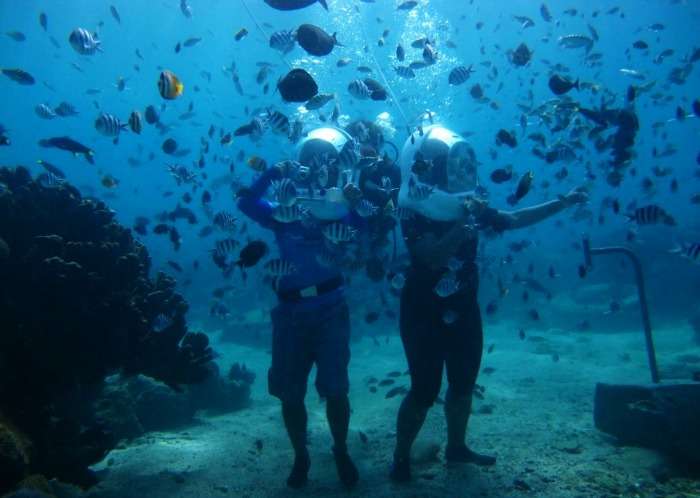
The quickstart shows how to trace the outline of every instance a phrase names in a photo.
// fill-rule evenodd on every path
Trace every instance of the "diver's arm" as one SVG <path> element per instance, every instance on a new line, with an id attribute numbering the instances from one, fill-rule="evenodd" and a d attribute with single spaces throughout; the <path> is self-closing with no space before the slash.
<path id="1" fill-rule="evenodd" d="M 574 189 L 566 195 L 562 196 L 558 199 L 514 211 L 498 211 L 497 216 L 506 229 L 517 229 L 527 227 L 538 223 L 576 204 L 588 201 L 588 195 L 580 189 Z"/>
<path id="2" fill-rule="evenodd" d="M 274 166 L 265 171 L 260 176 L 251 186 L 243 196 L 238 200 L 238 207 L 244 214 L 264 227 L 270 227 L 272 223 L 272 205 L 262 198 L 262 197 L 273 181 L 282 178 L 281 170 Z"/>

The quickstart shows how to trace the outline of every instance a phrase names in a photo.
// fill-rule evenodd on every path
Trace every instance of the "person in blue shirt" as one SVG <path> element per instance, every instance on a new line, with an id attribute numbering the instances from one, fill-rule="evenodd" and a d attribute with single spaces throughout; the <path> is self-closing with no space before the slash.
<path id="1" fill-rule="evenodd" d="M 272 230 L 279 248 L 280 258 L 292 264 L 296 271 L 279 279 L 275 288 L 280 303 L 270 312 L 273 329 L 272 346 L 272 360 L 268 375 L 268 392 L 281 400 L 284 423 L 295 454 L 295 460 L 286 484 L 293 488 L 301 488 L 307 483 L 310 459 L 306 444 L 307 428 L 307 413 L 304 402 L 309 374 L 314 363 L 317 367 L 316 388 L 320 396 L 325 399 L 327 418 L 334 443 L 333 452 L 340 481 L 349 489 L 358 482 L 358 471 L 348 453 L 346 443 L 350 415 L 348 365 L 350 357 L 349 340 L 350 333 L 349 310 L 344 295 L 343 278 L 338 265 L 324 264 L 324 255 L 342 249 L 342 244 L 330 242 L 324 232 L 330 225 L 347 226 L 357 223 L 349 210 L 344 211 L 342 199 L 331 206 L 333 212 L 325 220 L 309 219 L 282 222 L 274 215 L 276 205 L 263 198 L 273 182 L 289 178 L 302 185 L 300 178 L 309 176 L 309 166 L 316 167 L 322 154 L 333 154 L 333 143 L 318 137 L 302 148 L 300 159 L 306 166 L 290 161 L 281 162 L 263 172 L 238 201 L 239 210 L 263 227 Z M 319 214 L 315 207 L 310 212 Z"/>

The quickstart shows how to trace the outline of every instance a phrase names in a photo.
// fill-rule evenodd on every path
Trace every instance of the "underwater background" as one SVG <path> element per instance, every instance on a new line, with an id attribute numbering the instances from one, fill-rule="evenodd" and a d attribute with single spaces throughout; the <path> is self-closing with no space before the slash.
<path id="1" fill-rule="evenodd" d="M 457 470 L 445 466 L 436 455 L 444 433 L 441 409 L 432 411 L 417 444 L 416 480 L 398 488 L 387 479 L 399 400 L 385 392 L 409 382 L 398 330 L 398 295 L 389 277 L 374 278 L 362 267 L 346 274 L 352 329 L 350 448 L 360 469 L 360 496 L 698 496 L 700 485 L 683 468 L 693 459 L 683 454 L 679 467 L 662 452 L 621 445 L 595 427 L 592 416 L 595 383 L 646 384 L 650 379 L 633 268 L 622 256 L 594 257 L 592 268 L 583 268 L 582 236 L 587 233 L 593 246 L 627 246 L 641 259 L 662 382 L 687 382 L 700 377 L 700 72 L 699 3 L 667 0 L 589 1 L 533 1 L 419 0 L 414 7 L 396 0 L 334 0 L 285 13 L 260 0 L 188 0 L 131 1 L 0 0 L 0 89 L 2 93 L 0 166 L 26 168 L 37 183 L 9 171 L 0 175 L 1 193 L 26 197 L 2 211 L 3 266 L 0 440 L 17 446 L 0 492 L 10 492 L 21 480 L 39 496 L 290 496 L 282 480 L 292 459 L 276 401 L 266 393 L 271 335 L 269 312 L 278 299 L 259 266 L 226 277 L 211 259 L 216 241 L 228 236 L 212 219 L 219 212 L 239 218 L 233 235 L 241 244 L 263 239 L 276 255 L 274 237 L 238 212 L 235 194 L 258 176 L 253 155 L 271 164 L 296 157 L 297 144 L 268 130 L 258 139 L 233 133 L 263 112 L 279 111 L 308 131 L 321 126 L 344 126 L 360 118 L 377 124 L 398 150 L 430 120 L 463 135 L 477 156 L 479 182 L 492 208 L 505 209 L 520 177 L 531 170 L 535 183 L 519 206 L 536 204 L 585 185 L 590 201 L 531 228 L 481 240 L 478 257 L 485 350 L 469 438 L 500 458 L 494 468 Z M 27 256 L 46 250 L 11 244 L 18 233 L 49 236 L 43 225 L 47 211 L 63 215 L 54 222 L 71 232 L 81 213 L 44 200 L 42 192 L 66 189 L 38 160 L 58 167 L 82 198 L 98 201 L 94 217 L 109 216 L 132 233 L 95 229 L 95 234 L 121 248 L 92 258 L 96 273 L 105 268 L 104 301 L 80 298 L 89 285 L 50 286 L 50 271 Z M 76 466 L 93 469 L 89 478 L 62 465 L 87 436 L 78 428 L 64 433 L 62 452 L 22 436 L 9 436 L 26 416 L 42 427 L 48 419 L 11 409 L 23 403 L 36 412 L 81 398 L 70 379 L 45 387 L 52 356 L 71 343 L 71 360 L 51 366 L 67 369 L 82 361 L 91 365 L 89 385 L 115 373 L 144 374 L 127 382 L 108 377 L 110 396 L 94 397 L 76 419 L 98 411 L 119 437 L 75 458 Z M 181 331 L 139 356 L 139 346 L 104 333 L 74 342 L 82 322 L 107 331 L 141 300 L 134 323 L 153 322 L 165 312 Z M 318 455 L 304 496 L 334 496 L 347 493 L 337 486 L 321 399 L 309 392 L 310 445 Z M 632 105 L 639 122 L 621 179 L 610 177 L 612 123 L 599 128 L 579 110 L 620 109 Z M 283 76 L 294 67 L 304 68 L 334 101 L 317 111 L 283 101 L 276 85 Z M 298 45 L 285 54 L 269 45 L 271 34 L 311 23 L 338 37 L 330 55 L 311 56 Z M 138 277 L 156 282 L 144 292 L 108 283 L 129 271 L 115 262 L 137 253 L 144 270 Z M 177 393 L 145 377 L 175 385 L 200 382 L 202 363 L 214 359 L 219 382 L 204 391 Z M 387 100 L 359 100 L 348 91 L 349 82 L 366 76 L 378 80 L 389 94 Z M 68 39 L 78 26 L 97 36 L 99 51 L 80 55 Z M 422 59 L 422 36 L 437 50 L 437 59 L 407 77 L 394 68 Z M 157 81 L 169 69 L 185 86 L 178 99 L 164 100 Z M 627 219 L 643 206 L 655 206 L 674 218 L 674 225 Z M 40 140 L 66 136 L 92 150 L 76 154 L 40 145 Z M 102 112 L 119 119 L 125 128 L 108 137 L 95 126 Z M 564 95 L 555 95 L 548 82 L 555 73 L 579 84 Z M 456 66 L 472 67 L 465 84 L 449 84 L 448 75 Z M 31 350 L 34 358 L 11 370 L 9 357 Z M 40 331 L 29 350 L 20 338 L 25 328 Z M 497 167 L 513 173 L 508 182 L 491 181 Z M 178 379 L 165 365 L 186 364 L 187 376 Z M 143 114 L 140 134 L 128 122 L 133 110 Z M 162 310 L 152 303 L 154 291 L 169 293 Z M 167 166 L 182 165 L 195 179 L 185 180 Z M 42 297 L 47 288 L 60 289 L 61 302 Z M 19 386 L 43 390 L 39 404 Z M 496 138 L 502 129 L 518 143 L 511 147 Z M 586 37 L 581 46 L 567 47 L 567 35 Z M 100 304 L 131 292 L 117 307 Z M 157 123 L 146 123 L 147 106 L 157 113 Z M 678 430 L 679 438 L 698 438 L 697 431 Z M 406 50 L 406 62 L 397 60 L 397 44 Z M 400 236 L 397 259 L 407 258 Z M 75 111 L 56 115 L 62 102 Z M 393 380 L 370 391 L 376 379 Z M 13 311 L 24 298 L 24 314 Z M 158 281 L 160 271 L 175 279 Z"/>

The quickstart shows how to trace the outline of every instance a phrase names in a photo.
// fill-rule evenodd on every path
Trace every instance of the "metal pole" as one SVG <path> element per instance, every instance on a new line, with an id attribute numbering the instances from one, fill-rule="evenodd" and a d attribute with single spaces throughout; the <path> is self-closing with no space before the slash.
<path id="1" fill-rule="evenodd" d="M 642 268 L 641 263 L 636 255 L 630 250 L 624 247 L 613 247 L 591 248 L 589 238 L 583 237 L 583 249 L 586 268 L 592 268 L 592 255 L 609 254 L 622 254 L 628 257 L 634 268 L 644 331 L 647 354 L 652 381 L 654 383 L 660 382 L 650 321 Z"/>

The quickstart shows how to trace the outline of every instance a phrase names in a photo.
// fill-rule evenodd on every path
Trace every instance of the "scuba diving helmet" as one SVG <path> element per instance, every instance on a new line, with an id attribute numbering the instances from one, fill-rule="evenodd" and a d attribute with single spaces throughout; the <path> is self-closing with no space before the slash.
<path id="1" fill-rule="evenodd" d="M 402 178 L 401 188 L 399 192 L 399 206 L 411 209 L 429 218 L 444 221 L 457 219 L 461 214 L 464 200 L 473 194 L 478 185 L 477 171 L 478 161 L 473 150 L 462 136 L 444 127 L 437 125 L 432 125 L 412 133 L 404 145 L 399 160 Z"/>

